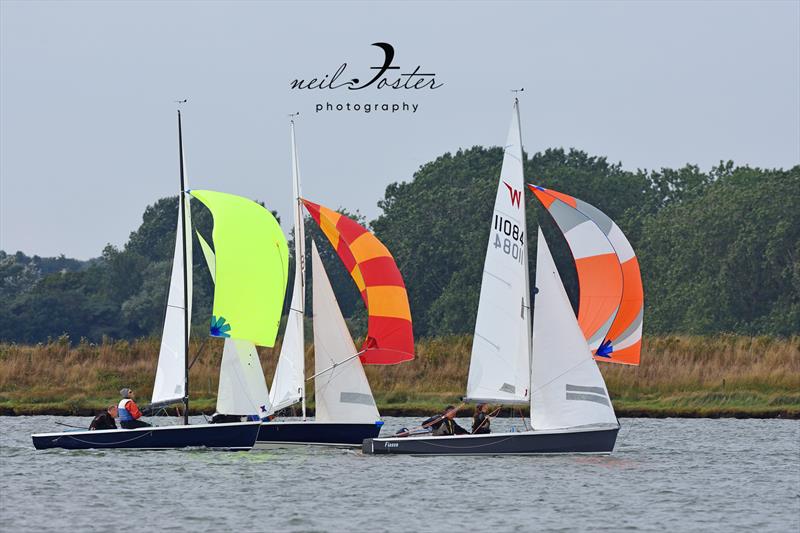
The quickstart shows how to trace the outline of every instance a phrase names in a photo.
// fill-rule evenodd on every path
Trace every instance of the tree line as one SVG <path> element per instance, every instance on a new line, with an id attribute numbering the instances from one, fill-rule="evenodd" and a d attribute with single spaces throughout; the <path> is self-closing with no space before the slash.
<path id="1" fill-rule="evenodd" d="M 800 164 L 788 170 L 751 168 L 724 162 L 706 172 L 691 164 L 678 169 L 627 171 L 620 164 L 577 150 L 551 149 L 525 157 L 525 180 L 583 199 L 611 216 L 629 238 L 640 261 L 645 293 L 645 334 L 730 332 L 784 336 L 800 333 Z M 378 203 L 382 214 L 369 224 L 357 213 L 342 211 L 370 227 L 394 255 L 407 286 L 416 336 L 429 337 L 473 331 L 491 214 L 502 160 L 502 148 L 475 147 L 445 154 L 419 168 L 410 181 L 391 183 Z M 38 343 L 66 334 L 72 339 L 135 338 L 161 334 L 176 229 L 177 197 L 161 199 L 145 209 L 142 222 L 121 249 L 108 244 L 98 258 L 85 262 L 63 257 L 43 258 L 0 252 L 0 341 Z M 356 288 L 325 238 L 310 218 L 306 220 L 307 262 L 310 266 L 310 240 L 315 238 L 341 307 L 356 337 L 366 330 L 366 317 Z M 555 224 L 531 193 L 526 193 L 530 268 L 534 269 L 536 227 L 542 226 L 571 297 L 576 300 L 577 281 L 569 249 Z M 205 335 L 214 291 L 198 244 L 192 261 L 194 282 L 193 325 Z M 209 240 L 213 222 L 210 214 L 199 202 L 192 202 L 193 225 Z"/>

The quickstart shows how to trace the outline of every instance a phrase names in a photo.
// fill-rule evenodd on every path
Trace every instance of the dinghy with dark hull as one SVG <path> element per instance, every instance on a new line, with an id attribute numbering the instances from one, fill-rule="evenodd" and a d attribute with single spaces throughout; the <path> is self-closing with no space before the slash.
<path id="1" fill-rule="evenodd" d="M 607 389 L 595 359 L 638 365 L 641 333 L 642 290 L 634 252 L 618 227 L 597 209 L 570 196 L 536 187 L 530 188 L 555 217 L 571 248 L 578 272 L 582 308 L 576 317 L 541 229 L 537 231 L 535 301 L 530 303 L 531 289 L 529 281 L 522 148 L 518 102 L 516 98 L 497 190 L 486 253 L 467 384 L 465 401 L 530 405 L 532 430 L 513 433 L 449 436 L 421 434 L 364 440 L 362 451 L 368 454 L 473 455 L 593 453 L 606 454 L 613 452 L 619 427 Z M 435 420 L 425 424 L 435 431 L 441 431 Z M 616 349 L 621 354 L 616 358 L 608 356 Z M 634 287 L 625 292 L 622 285 Z"/>
<path id="2" fill-rule="evenodd" d="M 619 429 L 618 425 L 609 427 L 573 428 L 562 430 L 516 432 L 478 435 L 463 435 L 459 436 L 378 438 L 365 440 L 362 445 L 362 451 L 367 454 L 458 455 L 524 455 L 547 454 L 609 454 L 613 451 Z"/>
<path id="3" fill-rule="evenodd" d="M 266 408 L 257 415 L 273 418 L 261 426 L 256 448 L 267 448 L 305 446 L 360 447 L 364 439 L 377 437 L 383 425 L 362 364 L 394 364 L 413 359 L 414 347 L 409 304 L 402 277 L 389 251 L 373 234 L 346 216 L 301 197 L 300 176 L 296 146 L 294 121 L 291 121 L 294 235 L 296 257 L 294 283 L 285 332 Z M 361 350 L 357 350 L 341 312 L 315 242 L 311 245 L 312 313 L 314 344 L 314 375 L 306 379 L 304 370 L 306 354 L 304 332 L 306 264 L 303 207 L 310 214 L 330 243 L 361 292 L 368 316 L 368 334 Z M 273 419 L 281 410 L 297 404 L 302 405 L 302 421 Z M 314 420 L 306 420 L 306 384 L 313 381 L 316 410 Z"/>
<path id="4" fill-rule="evenodd" d="M 250 450 L 254 445 L 259 431 L 260 421 L 245 423 L 184 425 L 178 426 L 147 427 L 127 430 L 70 431 L 55 433 L 32 434 L 34 447 L 38 450 L 56 448 L 75 450 L 92 449 L 136 449 L 145 450 L 195 448 L 203 448 L 236 451 Z"/>
<path id="5" fill-rule="evenodd" d="M 288 245 L 277 220 L 264 206 L 243 197 L 214 191 L 188 190 L 182 138 L 181 114 L 178 110 L 178 127 L 180 187 L 175 245 L 161 343 L 149 411 L 183 403 L 183 425 L 151 426 L 133 429 L 58 432 L 31 435 L 36 449 L 54 448 L 81 449 L 101 448 L 148 449 L 203 448 L 245 450 L 252 448 L 258 436 L 260 421 L 189 425 L 189 346 L 192 294 L 192 233 L 190 196 L 202 202 L 212 214 L 214 251 L 209 259 L 210 247 L 198 233 L 212 278 L 215 282 L 213 310 L 209 335 L 226 338 L 220 380 L 222 391 L 217 401 L 227 405 L 238 400 L 225 394 L 231 387 L 248 392 L 253 387 L 251 375 L 261 370 L 255 345 L 273 346 L 277 333 L 288 276 Z"/>
<path id="6" fill-rule="evenodd" d="M 356 448 L 361 447 L 364 440 L 374 438 L 379 435 L 383 422 L 379 421 L 372 423 L 348 423 L 312 421 L 281 421 L 262 424 L 256 442 L 255 449 L 261 449 L 280 448 L 298 446 L 325 446 L 345 448 Z"/>

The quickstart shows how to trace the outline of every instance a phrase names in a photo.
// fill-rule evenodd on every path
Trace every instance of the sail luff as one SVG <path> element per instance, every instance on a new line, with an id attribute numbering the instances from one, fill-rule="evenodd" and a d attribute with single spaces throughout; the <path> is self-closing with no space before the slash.
<path id="1" fill-rule="evenodd" d="M 525 231 L 525 214 L 523 166 L 518 104 L 515 99 L 495 201 L 485 260 L 473 342 L 466 396 L 469 401 L 489 401 L 508 404 L 527 403 L 529 398 L 531 357 L 529 287 Z"/>

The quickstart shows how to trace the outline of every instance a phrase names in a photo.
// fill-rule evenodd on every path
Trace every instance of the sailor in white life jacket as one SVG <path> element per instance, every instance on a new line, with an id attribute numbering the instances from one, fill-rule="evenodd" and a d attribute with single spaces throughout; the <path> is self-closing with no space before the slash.
<path id="1" fill-rule="evenodd" d="M 118 409 L 120 424 L 123 429 L 133 429 L 141 427 L 148 427 L 151 425 L 139 419 L 142 415 L 134 400 L 135 396 L 134 391 L 128 388 L 124 388 L 119 391 L 122 398 L 118 405 Z"/>

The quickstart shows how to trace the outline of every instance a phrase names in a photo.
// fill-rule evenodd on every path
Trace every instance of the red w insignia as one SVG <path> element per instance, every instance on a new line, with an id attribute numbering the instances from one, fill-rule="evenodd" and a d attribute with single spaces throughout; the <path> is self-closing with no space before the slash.
<path id="1" fill-rule="evenodd" d="M 519 209 L 522 196 L 522 191 L 514 189 L 511 185 L 504 181 L 503 182 L 508 189 L 511 197 L 511 201 L 512 205 L 514 205 Z"/>

